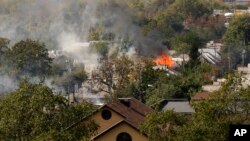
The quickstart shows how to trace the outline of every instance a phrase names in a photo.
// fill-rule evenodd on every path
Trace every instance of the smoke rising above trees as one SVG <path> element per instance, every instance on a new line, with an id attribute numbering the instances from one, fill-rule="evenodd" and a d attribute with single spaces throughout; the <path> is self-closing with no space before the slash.
<path id="1" fill-rule="evenodd" d="M 155 38 L 143 36 L 141 29 L 136 22 L 134 11 L 129 6 L 130 1 L 126 2 L 118 0 L 80 0 L 76 1 L 58 0 L 43 1 L 37 0 L 12 0 L 10 1 L 1 1 L 0 14 L 1 23 L 0 24 L 0 36 L 8 38 L 13 42 L 15 42 L 29 38 L 36 40 L 40 40 L 46 43 L 50 49 L 55 48 L 64 48 L 61 44 L 64 38 L 60 37 L 66 35 L 74 36 L 79 39 L 79 42 L 83 42 L 88 40 L 88 35 L 91 30 L 99 26 L 103 26 L 105 30 L 103 31 L 102 36 L 103 36 L 110 32 L 115 34 L 114 41 L 119 41 L 126 36 L 128 36 L 134 40 L 134 47 L 138 49 L 142 53 L 146 54 L 149 48 L 160 48 L 162 44 L 154 44 L 158 42 Z"/>

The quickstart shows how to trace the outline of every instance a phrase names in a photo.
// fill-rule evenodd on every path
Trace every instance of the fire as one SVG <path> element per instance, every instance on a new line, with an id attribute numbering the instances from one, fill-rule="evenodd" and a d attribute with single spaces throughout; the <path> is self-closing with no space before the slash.
<path id="1" fill-rule="evenodd" d="M 163 54 L 159 57 L 158 57 L 152 61 L 154 62 L 158 65 L 164 65 L 170 68 L 172 68 L 174 66 L 174 62 L 170 56 L 169 56 L 164 52 L 161 53 Z"/>

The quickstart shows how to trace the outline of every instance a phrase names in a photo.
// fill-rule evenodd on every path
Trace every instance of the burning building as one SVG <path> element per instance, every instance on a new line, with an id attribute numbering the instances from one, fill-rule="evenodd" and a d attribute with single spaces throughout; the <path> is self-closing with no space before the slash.
<path id="1" fill-rule="evenodd" d="M 162 55 L 158 57 L 154 60 L 154 63 L 157 65 L 166 66 L 168 68 L 173 68 L 175 63 L 174 62 L 170 56 L 169 56 L 164 52 L 162 52 Z"/>
<path id="2" fill-rule="evenodd" d="M 168 72 L 168 74 L 176 75 L 179 73 L 175 71 L 174 68 L 176 67 L 176 63 L 175 62 L 172 58 L 173 57 L 168 56 L 165 52 L 162 52 L 162 55 L 154 59 L 153 62 L 157 65 L 152 68 L 156 70 L 158 69 L 163 70 L 164 70 Z"/>

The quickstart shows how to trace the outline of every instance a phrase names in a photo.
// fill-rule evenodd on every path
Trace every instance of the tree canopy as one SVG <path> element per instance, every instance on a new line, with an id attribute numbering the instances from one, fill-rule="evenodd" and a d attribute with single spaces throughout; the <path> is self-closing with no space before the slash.
<path id="1" fill-rule="evenodd" d="M 23 40 L 15 44 L 9 51 L 6 55 L 6 60 L 8 60 L 8 63 L 15 72 L 16 70 L 17 76 L 24 75 L 30 76 L 33 77 L 39 77 L 40 79 L 44 79 L 50 72 L 52 59 L 48 56 L 48 51 L 46 48 L 44 43 L 40 43 L 39 41 L 35 41 L 28 39 L 27 40 Z"/>
<path id="2" fill-rule="evenodd" d="M 54 95 L 51 89 L 41 84 L 32 84 L 24 80 L 20 85 L 20 86 L 17 90 L 3 97 L 0 102 L 0 140 L 32 140 L 46 134 L 48 138 L 50 134 L 50 138 L 54 140 L 77 140 L 84 137 L 88 137 L 89 129 L 83 125 L 79 127 L 79 131 L 73 129 L 65 130 L 70 126 L 76 121 L 77 121 L 91 113 L 94 109 L 94 107 L 90 105 L 79 105 L 75 106 L 71 105 L 68 105 L 66 99 L 58 95 Z"/>

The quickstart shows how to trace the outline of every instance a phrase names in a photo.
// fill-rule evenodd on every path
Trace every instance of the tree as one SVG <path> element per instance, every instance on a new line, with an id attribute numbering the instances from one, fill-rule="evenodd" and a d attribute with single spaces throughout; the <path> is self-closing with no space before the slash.
<path id="1" fill-rule="evenodd" d="M 8 47 L 10 40 L 9 40 L 5 38 L 0 38 L 0 68 L 4 67 L 6 64 L 5 65 L 4 55 L 5 57 L 7 50 L 8 52 Z"/>
<path id="2" fill-rule="evenodd" d="M 71 93 L 75 93 L 75 87 L 76 85 L 79 89 L 80 88 L 82 84 L 86 79 L 87 81 L 87 75 L 83 67 L 79 66 L 78 67 L 74 67 L 70 73 L 64 73 L 61 77 L 60 75 L 55 77 L 53 81 L 55 81 L 52 83 L 59 87 L 62 87 L 68 94 Z"/>
<path id="3" fill-rule="evenodd" d="M 250 60 L 249 51 L 250 53 L 250 47 L 249 49 L 250 41 L 250 16 L 248 15 L 242 15 L 238 16 L 235 16 L 230 23 L 223 37 L 223 42 L 224 40 L 225 47 L 223 50 L 223 54 L 224 58 L 229 58 L 227 59 L 230 66 L 235 66 L 240 63 L 240 60 L 243 64 L 243 65 L 249 62 Z M 245 52 L 245 54 L 242 53 Z"/>
<path id="4" fill-rule="evenodd" d="M 191 121 L 190 121 L 181 129 L 177 132 L 178 136 L 176 136 L 176 140 L 198 141 L 199 140 L 228 140 L 229 132 L 229 124 L 249 124 L 250 120 L 249 112 L 250 110 L 249 102 L 250 96 L 250 87 L 243 88 L 242 84 L 244 81 L 244 77 L 237 73 L 231 73 L 226 77 L 227 81 L 225 82 L 220 90 L 212 94 L 209 98 L 202 101 L 196 102 L 192 102 L 195 112 Z"/>
<path id="5" fill-rule="evenodd" d="M 97 91 L 99 91 L 106 92 L 110 97 L 112 99 L 116 98 L 117 95 L 115 93 L 120 90 L 126 87 L 128 87 L 127 86 L 132 78 L 130 77 L 130 73 L 132 72 L 134 68 L 133 61 L 130 60 L 127 56 L 123 55 L 120 57 L 113 57 L 115 58 L 109 57 L 111 58 L 101 60 L 101 64 L 100 65 L 92 74 L 92 80 L 97 86 Z"/>
<path id="6" fill-rule="evenodd" d="M 223 40 L 228 46 L 228 44 L 241 45 L 249 45 L 250 43 L 250 16 L 248 15 L 242 15 L 240 16 L 235 16 L 230 23 L 228 28 L 227 29 L 225 34 L 224 35 Z"/>
<path id="7" fill-rule="evenodd" d="M 6 56 L 6 60 L 8 60 L 12 68 L 17 71 L 17 76 L 20 77 L 20 75 L 24 75 L 34 77 L 39 77 L 42 81 L 50 72 L 52 59 L 48 57 L 48 51 L 45 46 L 45 44 L 35 41 L 28 39 L 27 40 L 23 40 L 15 44 L 11 49 Z"/>
<path id="8" fill-rule="evenodd" d="M 141 132 L 146 134 L 149 138 L 150 141 L 165 141 L 174 140 L 173 137 L 176 133 L 179 127 L 180 128 L 185 124 L 186 120 L 182 115 L 179 115 L 177 114 L 173 111 L 164 111 L 162 112 L 153 112 L 149 114 L 146 116 L 146 120 L 143 123 L 140 128 Z"/>
<path id="9" fill-rule="evenodd" d="M 130 75 L 133 79 L 133 81 L 130 81 L 130 82 L 126 88 L 125 86 L 125 89 L 118 90 L 121 95 L 133 97 L 139 100 L 144 103 L 146 102 L 147 98 L 147 93 L 148 89 L 151 89 L 159 78 L 160 77 L 164 74 L 166 74 L 162 71 L 156 70 L 153 69 L 154 64 L 152 60 L 152 59 L 145 58 L 141 58 L 137 60 L 136 61 L 135 66 L 133 71 L 132 71 Z"/>
<path id="10" fill-rule="evenodd" d="M 70 71 L 73 66 L 73 59 L 66 56 L 67 55 L 64 55 L 54 58 L 51 67 L 52 65 L 51 71 L 51 75 L 54 76 L 61 76 L 69 71 Z"/>
<path id="11" fill-rule="evenodd" d="M 51 89 L 41 84 L 32 84 L 26 81 L 22 81 L 18 89 L 2 98 L 0 104 L 0 140 L 32 140 L 41 136 L 44 134 L 53 133 L 58 135 L 58 138 L 54 140 L 61 140 L 60 136 L 67 134 L 69 136 L 63 137 L 67 140 L 78 140 L 83 137 L 88 135 L 89 131 L 87 127 L 83 125 L 81 126 L 81 130 L 64 130 L 75 122 L 88 115 L 94 110 L 93 106 L 87 105 L 72 106 L 67 104 L 66 100 L 62 97 L 58 95 L 54 95 Z"/>
<path id="12" fill-rule="evenodd" d="M 198 60 L 199 54 L 198 49 L 202 47 L 203 43 L 203 39 L 201 39 L 197 33 L 191 31 L 189 32 L 183 33 L 183 34 L 178 36 L 173 40 L 172 45 L 173 48 L 182 53 L 189 53 L 190 61 L 189 65 L 190 64 L 193 67 L 199 63 L 199 58 Z"/>
<path id="13" fill-rule="evenodd" d="M 203 85 L 210 82 L 210 78 L 208 76 L 213 74 L 210 73 L 213 73 L 211 66 L 203 64 L 204 65 L 199 65 L 193 68 L 188 67 L 182 70 L 181 70 L 179 75 L 167 75 L 166 72 L 159 72 L 159 75 L 156 80 L 154 84 L 153 82 L 151 88 L 147 89 L 146 94 L 146 103 L 149 105 L 153 105 L 156 107 L 160 106 L 159 105 L 159 101 L 164 100 L 162 99 L 177 98 L 186 98 L 190 99 L 193 94 L 201 90 L 202 86 Z"/>

